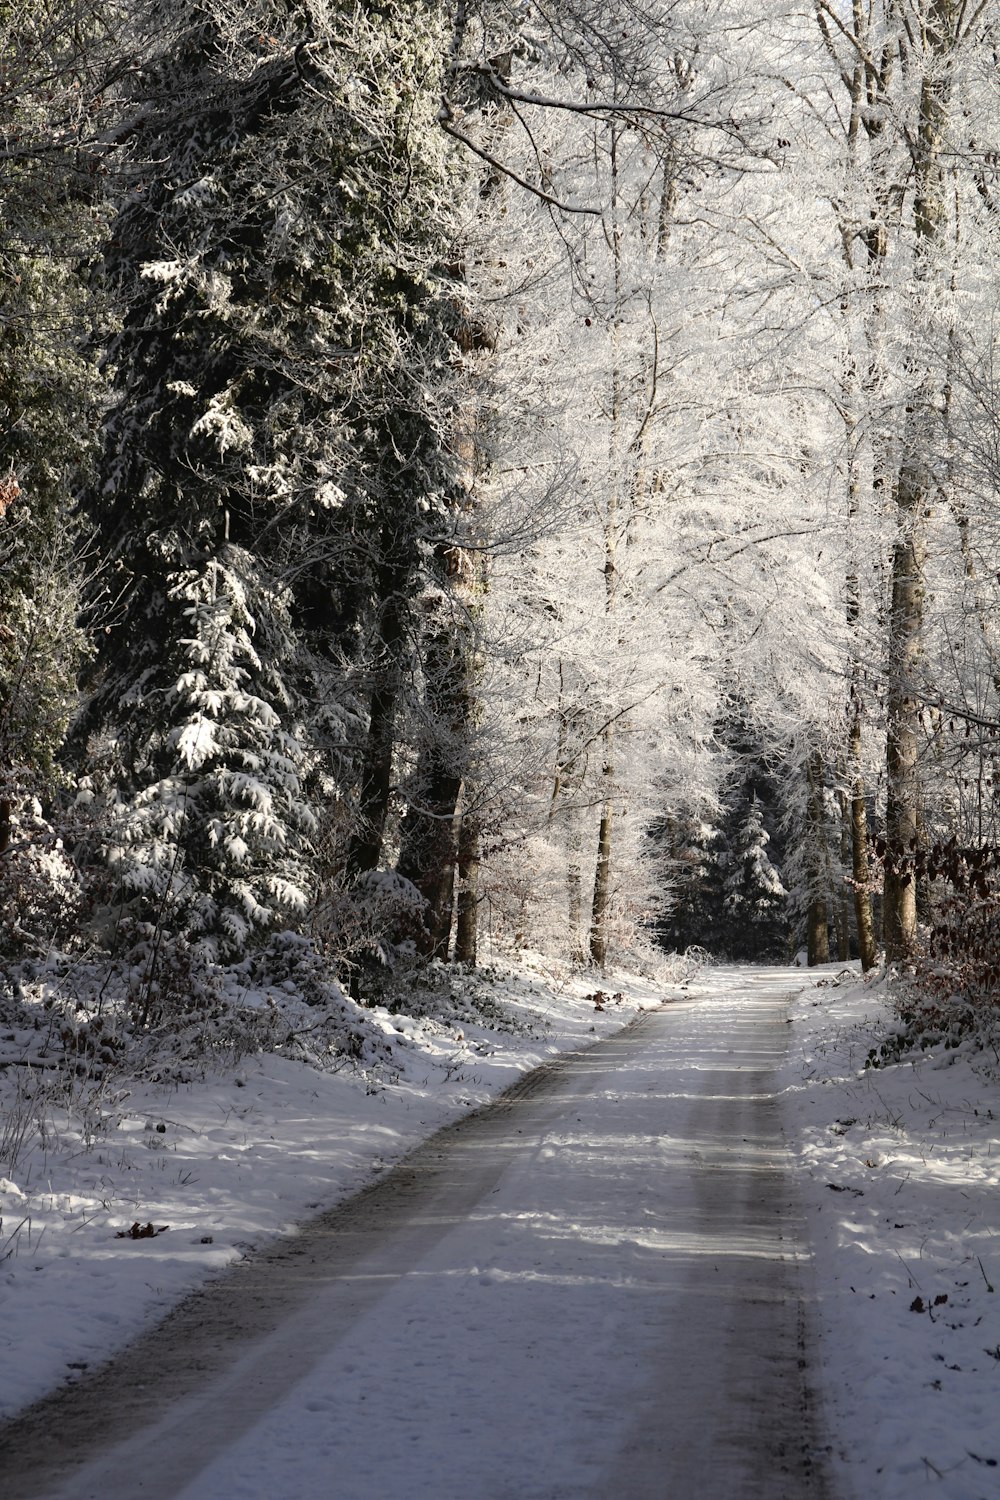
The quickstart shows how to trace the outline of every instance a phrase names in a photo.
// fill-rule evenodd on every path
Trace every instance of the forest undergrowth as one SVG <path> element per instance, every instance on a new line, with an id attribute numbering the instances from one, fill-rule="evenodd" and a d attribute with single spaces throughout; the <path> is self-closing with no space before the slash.
<path id="1" fill-rule="evenodd" d="M 400 1083 L 406 1071 L 406 1032 L 415 1030 L 460 1048 L 486 1053 L 504 1038 L 543 1036 L 551 1022 L 510 1002 L 510 984 L 523 966 L 500 961 L 471 972 L 439 962 L 367 974 L 364 998 L 354 998 L 332 977 L 329 963 L 309 940 L 291 932 L 279 934 L 259 955 L 229 967 L 204 963 L 183 943 L 168 944 L 153 987 L 143 980 L 142 967 L 109 963 L 106 958 L 61 955 L 5 966 L 0 983 L 0 1177 L 14 1178 L 24 1157 L 37 1147 L 47 1151 L 66 1135 L 86 1151 L 120 1127 L 136 1086 L 177 1087 L 202 1083 L 210 1076 L 231 1077 L 253 1060 L 271 1055 L 325 1074 L 347 1074 L 373 1093 Z M 540 988 L 573 993 L 585 1007 L 613 1019 L 626 995 L 593 975 L 575 975 L 568 966 L 533 955 L 527 963 Z M 702 967 L 704 955 L 662 956 L 648 951 L 644 981 L 675 985 Z"/>

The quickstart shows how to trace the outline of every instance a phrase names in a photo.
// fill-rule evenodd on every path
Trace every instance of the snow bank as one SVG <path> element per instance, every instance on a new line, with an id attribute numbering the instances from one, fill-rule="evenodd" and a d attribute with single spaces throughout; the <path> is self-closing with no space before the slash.
<path id="1" fill-rule="evenodd" d="M 857 974 L 830 966 L 817 987 L 805 988 L 791 1011 L 793 1045 L 786 1081 L 790 1124 L 815 1251 L 822 1340 L 822 1369 L 844 1487 L 869 1500 L 910 1500 L 924 1493 L 945 1500 L 983 1500 L 1000 1494 L 1000 1095 L 996 1059 L 967 1047 L 938 1055 L 920 1054 L 889 1066 L 865 1068 L 867 1056 L 889 1024 L 885 987 L 859 985 Z"/>

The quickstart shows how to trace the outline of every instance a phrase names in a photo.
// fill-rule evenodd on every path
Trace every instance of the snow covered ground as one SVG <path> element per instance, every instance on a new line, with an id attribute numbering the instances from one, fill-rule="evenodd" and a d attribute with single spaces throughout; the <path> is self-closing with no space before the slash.
<path id="1" fill-rule="evenodd" d="M 114 1075 L 75 1086 L 70 1108 L 44 1071 L 26 1069 L 17 1060 L 38 1052 L 36 1033 L 7 1031 L 0 1040 L 0 1418 L 8 1415 L 118 1350 L 202 1280 L 362 1186 L 440 1126 L 483 1102 L 553 1055 L 610 1034 L 662 998 L 646 979 L 620 977 L 598 1010 L 592 979 L 565 981 L 530 963 L 516 972 L 495 970 L 453 996 L 447 986 L 430 1000 L 437 1015 L 413 1016 L 380 1008 L 360 1012 L 365 1047 L 357 1068 L 335 1057 L 324 1067 L 272 1054 L 250 1055 L 223 1069 L 186 1068 L 190 1082 L 128 1084 Z M 317 1017 L 303 1006 L 294 1018 L 305 1027 Z"/>
<path id="2" fill-rule="evenodd" d="M 864 1500 L 994 1500 L 1000 1493 L 1000 1071 L 995 1054 L 969 1048 L 915 1055 L 887 1066 L 865 1069 L 868 1052 L 895 1029 L 887 1013 L 884 984 L 868 988 L 835 967 L 803 991 L 791 1009 L 793 1046 L 786 1072 L 789 1138 L 798 1157 L 816 1264 L 825 1390 L 834 1420 L 833 1438 L 844 1478 Z"/>
<path id="3" fill-rule="evenodd" d="M 272 1500 L 278 1495 L 301 1500 L 584 1500 L 662 1500 L 664 1493 L 707 1500 L 826 1500 L 809 1343 L 800 1313 L 799 1288 L 811 1280 L 774 1077 L 788 1047 L 787 1006 L 796 975 L 773 970 L 750 976 L 711 975 L 696 996 L 648 1013 L 637 1026 L 537 1072 L 499 1107 L 440 1133 L 369 1193 L 295 1238 L 280 1262 L 251 1262 L 127 1354 L 120 1378 L 86 1383 L 37 1423 L 35 1447 L 4 1452 L 11 1500 Z M 83 1468 L 63 1474 L 85 1445 L 91 1456 Z"/>
<path id="4" fill-rule="evenodd" d="M 0 1070 L 7 1148 L 0 1239 L 0 1408 L 7 1414 L 113 1352 L 206 1276 L 364 1183 L 440 1124 L 479 1103 L 549 1056 L 609 1034 L 638 1012 L 678 994 L 635 979 L 614 982 L 628 999 L 597 1011 L 592 980 L 561 984 L 539 972 L 498 976 L 491 985 L 494 1028 L 482 1024 L 485 1011 L 455 1003 L 447 1019 L 368 1012 L 391 1045 L 379 1066 L 330 1073 L 284 1057 L 257 1056 L 187 1083 L 145 1084 L 119 1099 L 107 1085 L 91 1099 L 83 1085 L 75 1110 L 25 1109 L 23 1068 Z M 813 1248 L 820 1342 L 816 1353 L 842 1500 L 907 1500 L 925 1494 L 948 1500 L 993 1500 L 1000 1492 L 1000 1100 L 995 1056 L 964 1048 L 865 1070 L 865 1059 L 887 1029 L 884 992 L 833 966 L 820 974 L 712 968 L 689 986 L 688 1000 L 750 1014 L 756 989 L 778 979 L 789 995 L 788 1056 L 779 1076 L 788 1144 Z M 681 1073 L 657 1084 L 665 1100 L 685 1092 Z M 130 1238 L 133 1224 L 165 1230 L 148 1237 Z M 512 1029 L 494 1029 L 508 1006 Z"/>

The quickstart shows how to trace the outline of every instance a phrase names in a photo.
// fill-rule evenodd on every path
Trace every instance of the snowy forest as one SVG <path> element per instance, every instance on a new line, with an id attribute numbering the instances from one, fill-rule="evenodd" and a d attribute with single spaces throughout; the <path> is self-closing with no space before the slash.
<path id="1" fill-rule="evenodd" d="M 0 1470 L 8 1500 L 99 1494 L 109 1500 L 327 1500 L 780 1495 L 985 1500 L 1000 1449 L 1000 0 L 0 0 Z"/>
<path id="2" fill-rule="evenodd" d="M 390 974 L 528 949 L 597 971 L 690 946 L 733 959 L 918 963 L 972 997 L 996 984 L 1000 402 L 995 364 L 1000 281 L 1000 12 L 990 0 L 418 0 L 2 0 L 0 255 L 0 946 L 9 1001 L 38 973 L 95 964 L 140 1031 L 226 974 L 286 973 L 367 996 Z"/>

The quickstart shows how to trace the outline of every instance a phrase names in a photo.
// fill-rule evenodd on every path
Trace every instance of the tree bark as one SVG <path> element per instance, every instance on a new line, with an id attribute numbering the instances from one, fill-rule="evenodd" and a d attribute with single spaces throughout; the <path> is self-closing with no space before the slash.
<path id="1" fill-rule="evenodd" d="M 864 318 L 864 337 L 855 353 L 850 329 L 854 300 L 846 296 L 841 303 L 850 353 L 842 383 L 848 456 L 847 491 L 848 521 L 853 533 L 862 511 L 862 435 L 868 425 L 862 416 L 882 383 L 877 350 L 881 343 L 884 317 L 880 287 L 883 277 L 882 264 L 887 256 L 891 195 L 886 177 L 888 110 L 884 107 L 898 60 L 890 38 L 875 39 L 861 0 L 853 0 L 849 33 L 855 44 L 848 49 L 847 65 L 839 70 L 849 89 L 850 110 L 847 128 L 847 166 L 853 176 L 864 171 L 859 148 L 865 136 L 870 146 L 871 202 L 866 221 L 842 220 L 840 226 L 845 264 L 853 272 L 860 258 L 871 274 L 873 297 Z M 858 947 L 863 971 L 868 972 L 876 963 L 875 927 L 872 904 L 868 816 L 863 764 L 863 728 L 865 705 L 861 632 L 863 609 L 861 578 L 856 548 L 845 579 L 846 611 L 849 645 L 845 782 L 848 805 L 851 880 Z M 873 445 L 871 487 L 873 501 L 885 490 L 886 468 L 876 439 Z M 822 0 L 817 0 L 817 17 L 824 40 L 835 61 L 838 57 L 829 12 Z"/>
<path id="2" fill-rule="evenodd" d="M 850 857 L 854 912 L 859 954 L 863 972 L 868 973 L 876 964 L 875 928 L 872 902 L 868 816 L 863 766 L 863 726 L 864 704 L 859 644 L 861 609 L 861 587 L 857 565 L 850 569 L 847 580 L 847 622 L 851 641 L 850 678 L 845 776 L 849 800 Z M 855 444 L 856 434 L 852 423 L 849 432 L 852 449 L 849 485 L 849 518 L 855 520 L 859 511 Z"/>
<path id="3" fill-rule="evenodd" d="M 909 462 L 900 475 L 897 500 L 900 529 L 893 555 L 889 651 L 890 675 L 888 696 L 886 765 L 887 777 L 885 878 L 883 923 L 887 962 L 903 961 L 912 951 L 917 929 L 916 884 L 911 863 L 919 845 L 920 779 L 919 756 L 921 706 L 916 687 L 922 651 L 924 611 L 924 534 L 928 484 L 915 462 Z"/>
<path id="4" fill-rule="evenodd" d="M 623 430 L 624 408 L 624 372 L 622 366 L 621 331 L 624 297 L 622 251 L 622 229 L 620 215 L 618 146 L 620 127 L 617 122 L 611 127 L 610 148 L 611 192 L 611 244 L 614 286 L 612 319 L 611 388 L 611 448 L 610 480 L 604 524 L 604 543 L 605 613 L 609 629 L 613 629 L 618 601 L 618 537 L 626 455 Z M 591 915 L 590 954 L 593 962 L 601 971 L 606 967 L 608 948 L 607 921 L 612 885 L 614 754 L 614 727 L 609 725 L 602 735 L 603 753 L 602 774 L 603 792 Z"/>
<path id="5" fill-rule="evenodd" d="M 610 791 L 603 800 L 599 831 L 590 938 L 590 954 L 594 965 L 603 971 L 607 964 L 608 946 L 607 918 L 612 886 L 612 841 L 614 806 Z M 609 728 L 604 737 L 605 760 L 602 773 L 606 784 L 610 787 L 614 777 L 613 750 L 613 730 Z"/>
<path id="6" fill-rule="evenodd" d="M 922 639 L 923 609 L 922 551 L 918 537 L 911 532 L 897 540 L 893 562 L 892 621 L 889 652 L 893 665 L 888 698 L 886 840 L 884 903 L 884 937 L 888 962 L 904 960 L 912 950 L 917 930 L 916 884 L 911 863 L 919 845 L 919 704 L 914 683 Z M 922 503 L 923 489 L 917 490 L 909 505 Z M 921 529 L 921 520 L 917 518 L 913 530 Z"/>
<path id="7" fill-rule="evenodd" d="M 916 937 L 918 912 L 912 858 L 920 844 L 920 678 L 925 599 L 924 572 L 927 520 L 936 485 L 932 462 L 938 425 L 939 381 L 932 368 L 924 369 L 908 414 L 896 494 L 897 536 L 892 559 L 892 595 L 888 657 L 886 851 L 884 901 L 884 934 L 887 962 L 902 962 L 911 955 Z M 949 80 L 946 59 L 954 43 L 954 0 L 927 0 L 923 15 L 924 63 L 916 137 L 911 147 L 915 177 L 914 219 L 917 284 L 929 290 L 941 273 L 936 261 L 946 226 L 945 184 L 941 161 L 947 117 Z"/>
<path id="8" fill-rule="evenodd" d="M 859 953 L 863 972 L 867 973 L 876 966 L 877 952 L 871 890 L 870 845 L 867 806 L 864 783 L 860 773 L 862 724 L 859 704 L 852 704 L 852 716 L 849 730 L 848 765 L 852 770 L 850 792 L 850 799 L 853 896 Z"/>
<path id="9" fill-rule="evenodd" d="M 359 783 L 356 829 L 349 843 L 345 866 L 346 879 L 350 885 L 362 874 L 378 868 L 380 864 L 392 787 L 392 766 L 395 743 L 395 727 L 401 676 L 400 656 L 404 637 L 404 590 L 409 580 L 410 567 L 404 564 L 398 566 L 384 566 L 379 572 L 379 592 L 383 602 L 379 618 L 376 656 L 372 669 L 373 680 L 369 700 L 369 721 Z"/>
<path id="10" fill-rule="evenodd" d="M 479 901 L 478 886 L 480 855 L 480 819 L 477 811 L 467 807 L 462 813 L 458 844 L 458 888 L 455 960 L 469 968 L 476 967 L 478 952 L 478 915 Z"/>
<path id="11" fill-rule="evenodd" d="M 586 952 L 583 939 L 582 837 L 580 823 L 580 815 L 578 809 L 571 809 L 568 814 L 567 851 L 567 870 L 566 874 L 570 959 L 571 963 L 582 968 L 586 963 Z"/>
<path id="12" fill-rule="evenodd" d="M 407 812 L 405 837 L 397 867 L 398 873 L 412 882 L 425 900 L 422 930 L 417 941 L 418 949 L 424 956 L 447 959 L 450 944 L 454 890 L 456 850 L 455 826 L 457 805 L 461 781 L 452 775 L 442 774 L 422 789 L 420 806 L 411 803 Z"/>
<path id="13" fill-rule="evenodd" d="M 836 925 L 838 962 L 848 963 L 851 956 L 851 896 L 843 873 L 850 863 L 852 852 L 852 828 L 849 796 L 842 789 L 838 794 L 840 813 L 840 853 L 841 877 L 837 895 Z"/>
<path id="14" fill-rule="evenodd" d="M 563 829 L 566 854 L 566 904 L 568 927 L 568 946 L 570 962 L 581 967 L 586 963 L 583 930 L 582 834 L 580 809 L 576 802 L 582 790 L 586 774 L 587 750 L 585 742 L 586 724 L 584 711 L 568 694 L 565 664 L 559 661 L 559 695 L 556 761 L 548 819 L 550 830 L 558 822 Z"/>
<path id="15" fill-rule="evenodd" d="M 810 967 L 828 963 L 830 958 L 829 947 L 828 893 L 826 877 L 827 861 L 824 797 L 825 770 L 822 754 L 818 749 L 810 755 L 807 765 L 807 821 L 809 898 L 807 912 L 807 959 Z"/>
<path id="16" fill-rule="evenodd" d="M 426 903 L 417 949 L 425 956 L 446 959 L 450 945 L 457 846 L 458 807 L 467 750 L 467 692 L 461 645 L 453 622 L 445 616 L 424 643 L 425 673 L 424 708 L 427 720 L 410 789 L 410 799 L 400 827 L 400 851 L 396 871 L 414 884 Z"/>

